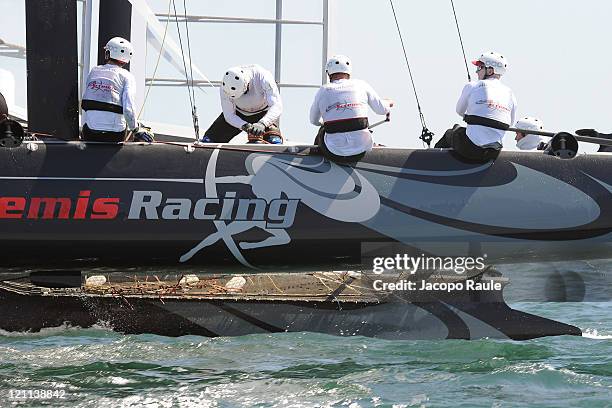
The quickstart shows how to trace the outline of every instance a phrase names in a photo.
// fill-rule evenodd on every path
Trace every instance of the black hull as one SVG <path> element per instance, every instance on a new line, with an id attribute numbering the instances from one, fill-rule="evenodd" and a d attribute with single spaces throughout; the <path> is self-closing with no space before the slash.
<path id="1" fill-rule="evenodd" d="M 61 265 L 73 267 L 165 265 L 186 269 L 198 266 L 216 272 L 255 267 L 277 270 L 292 265 L 359 264 L 368 244 L 401 244 L 402 252 L 443 256 L 486 256 L 488 263 L 601 258 L 608 256 L 612 247 L 612 154 L 584 155 L 569 161 L 537 153 L 503 152 L 493 164 L 466 163 L 444 150 L 375 149 L 355 166 L 337 166 L 310 152 L 310 147 L 222 146 L 193 147 L 174 143 L 112 145 L 76 142 L 64 143 L 36 143 L 18 148 L 0 150 L 0 231 L 1 259 L 4 267 Z"/>
<path id="2" fill-rule="evenodd" d="M 286 296 L 223 294 L 194 297 L 183 293 L 154 296 L 123 292 L 110 295 L 96 294 L 78 289 L 50 289 L 32 285 L 26 280 L 0 283 L 0 301 L 3 305 L 3 312 L 0 316 L 0 328 L 9 331 L 38 331 L 44 328 L 67 325 L 87 328 L 99 323 L 120 332 L 136 334 L 149 333 L 167 336 L 198 335 L 211 337 L 284 332 L 317 332 L 340 336 L 358 335 L 395 340 L 422 339 L 463 339 L 496 338 L 523 340 L 546 336 L 581 335 L 581 331 L 576 327 L 512 309 L 503 301 L 502 290 L 486 291 L 463 290 L 450 293 L 435 291 L 385 293 L 365 290 L 356 296 L 347 285 L 341 285 L 331 294 L 321 297 L 291 294 Z M 486 278 L 482 281 L 506 283 L 503 278 Z"/>

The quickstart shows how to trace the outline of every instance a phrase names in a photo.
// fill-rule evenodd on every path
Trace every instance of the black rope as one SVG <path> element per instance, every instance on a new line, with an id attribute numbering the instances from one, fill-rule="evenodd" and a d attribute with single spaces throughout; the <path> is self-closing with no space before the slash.
<path id="1" fill-rule="evenodd" d="M 187 86 L 190 104 L 191 109 L 192 113 L 192 120 L 194 115 L 195 105 L 194 101 L 192 97 L 192 89 L 189 77 L 189 73 L 187 69 L 185 58 L 180 27 L 178 19 L 178 14 L 176 8 L 175 2 L 176 1 L 172 0 L 172 4 L 174 9 L 174 13 L 177 29 L 181 51 Z M 195 126 L 195 121 L 194 123 L 194 130 L 196 133 L 196 139 L 200 138 L 199 137 L 197 130 Z M 191 60 L 190 63 L 191 66 Z"/>
<path id="2" fill-rule="evenodd" d="M 434 134 L 427 128 L 420 104 L 416 87 L 407 55 L 406 50 L 394 7 L 393 0 L 389 0 L 391 5 L 392 10 L 404 55 L 410 78 L 412 85 L 413 90 L 415 97 L 420 120 L 422 127 L 422 133 L 419 138 L 426 143 L 429 148 Z"/>
<path id="3" fill-rule="evenodd" d="M 183 0 L 184 11 L 185 25 L 187 41 L 187 45 L 189 58 L 190 73 L 191 85 L 191 90 L 193 95 L 194 103 L 195 101 L 195 90 L 193 89 L 194 85 L 193 75 L 192 60 L 191 49 L 190 44 L 189 25 L 187 20 L 186 1 L 187 0 Z"/>
<path id="4" fill-rule="evenodd" d="M 466 70 L 467 71 L 468 81 L 472 82 L 471 81 L 471 78 L 468 65 L 463 43 L 461 34 L 455 9 L 453 0 L 450 0 L 456 25 L 457 31 L 459 38 L 462 51 Z"/>
<path id="5" fill-rule="evenodd" d="M 194 103 L 192 107 L 192 118 L 196 139 L 199 139 L 199 123 L 197 113 L 197 105 L 195 91 L 194 86 L 193 67 L 191 51 L 190 43 L 189 26 L 187 19 L 186 0 L 183 0 L 184 12 L 186 33 L 187 41 L 187 45 L 189 56 L 190 77 L 191 81 L 191 90 L 193 98 Z"/>

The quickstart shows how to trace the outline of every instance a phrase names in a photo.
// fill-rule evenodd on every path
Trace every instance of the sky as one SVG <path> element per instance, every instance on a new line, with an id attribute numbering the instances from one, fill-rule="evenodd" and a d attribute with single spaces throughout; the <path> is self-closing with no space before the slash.
<path id="1" fill-rule="evenodd" d="M 513 89 L 518 101 L 518 116 L 538 116 L 549 131 L 573 131 L 580 128 L 592 128 L 611 133 L 612 51 L 607 41 L 612 37 L 612 2 L 600 0 L 520 0 L 486 3 L 473 0 L 454 0 L 468 60 L 474 59 L 484 51 L 495 50 L 506 56 L 511 66 L 502 80 Z M 330 54 L 346 54 L 353 60 L 353 76 L 368 81 L 380 95 L 396 100 L 391 122 L 377 127 L 373 136 L 377 142 L 390 146 L 417 148 L 423 146 L 418 139 L 421 128 L 413 92 L 390 6 L 389 0 L 329 0 L 332 4 Z M 467 76 L 451 8 L 450 0 L 393 0 L 426 123 L 439 139 L 445 129 L 462 120 L 453 110 Z M 219 80 L 227 67 L 242 64 L 256 63 L 274 71 L 274 25 L 195 23 L 190 25 L 191 49 L 195 64 L 211 79 Z M 283 38 L 281 82 L 321 84 L 321 28 L 317 26 L 292 26 L 283 27 Z M 284 136 L 294 142 L 311 143 L 317 130 L 308 121 L 308 114 L 316 89 L 285 89 L 281 91 L 285 109 L 280 122 Z M 145 107 L 143 121 L 165 122 L 187 126 L 192 125 L 187 89 L 181 88 L 153 87 Z M 218 1 L 186 0 L 188 14 L 197 15 L 274 18 L 275 0 L 248 0 Z M 0 37 L 9 42 L 25 44 L 24 0 L 0 0 Z M 284 0 L 283 12 L 284 19 L 321 20 L 322 0 Z M 196 99 L 202 133 L 220 113 L 218 91 L 208 87 L 206 93 L 197 90 Z M 0 67 L 14 72 L 18 85 L 16 103 L 25 107 L 25 62 L 0 56 Z M 158 52 L 150 46 L 135 52 L 146 58 L 148 77 L 152 74 Z M 170 64 L 162 60 L 157 75 L 163 78 L 180 77 Z M 168 0 L 146 0 L 152 9 L 161 13 L 167 11 Z M 514 149 L 513 133 L 506 133 L 504 148 Z M 171 24 L 168 32 L 178 44 L 175 25 Z M 593 145 L 581 145 L 581 152 L 596 151 Z M 177 8 L 181 14 L 183 1 L 177 0 Z M 381 119 L 372 113 L 371 122 Z M 472 79 L 476 76 L 470 65 Z"/>

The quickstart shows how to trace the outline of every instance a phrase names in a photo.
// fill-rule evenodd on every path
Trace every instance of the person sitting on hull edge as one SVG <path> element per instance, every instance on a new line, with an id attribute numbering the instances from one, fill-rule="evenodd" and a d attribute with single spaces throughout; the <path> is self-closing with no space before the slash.
<path id="1" fill-rule="evenodd" d="M 368 106 L 372 107 L 375 113 L 389 117 L 391 108 L 394 104 L 392 100 L 381 99 L 371 86 L 363 80 L 351 79 L 352 65 L 348 57 L 341 55 L 336 55 L 329 59 L 326 65 L 326 69 L 330 82 L 319 89 L 310 110 L 309 120 L 313 125 L 320 126 L 315 142 L 319 147 L 323 155 L 334 161 L 348 163 L 360 160 L 373 146 L 371 134 L 368 128 Z"/>
<path id="2" fill-rule="evenodd" d="M 436 144 L 435 148 L 453 148 L 459 155 L 470 160 L 479 161 L 487 161 L 496 158 L 502 147 L 502 140 L 506 131 L 515 120 L 517 105 L 516 99 L 511 89 L 500 81 L 500 77 L 505 74 L 508 66 L 506 59 L 503 55 L 495 52 L 487 52 L 471 63 L 477 66 L 476 72 L 479 79 L 466 84 L 457 103 L 456 112 L 463 117 L 467 124 L 467 128 L 456 125 L 451 129 L 447 130 L 444 135 Z"/>
<path id="3" fill-rule="evenodd" d="M 283 142 L 278 123 L 283 109 L 281 97 L 276 83 L 272 74 L 259 65 L 254 64 L 230 68 L 225 72 L 220 89 L 220 97 L 222 113 L 205 132 L 202 142 L 226 143 L 243 131 L 247 133 L 250 143 L 264 143 L 279 144 Z"/>
<path id="4" fill-rule="evenodd" d="M 110 39 L 104 48 L 106 64 L 92 68 L 88 76 L 81 106 L 84 112 L 82 136 L 85 141 L 121 142 L 126 139 L 128 130 L 133 132 L 136 140 L 150 141 L 150 133 L 142 132 L 137 132 L 138 125 L 134 111 L 135 87 L 135 78 L 129 71 L 123 68 L 131 59 L 133 52 L 132 44 L 119 36 Z"/>
<path id="5" fill-rule="evenodd" d="M 546 144 L 541 136 L 533 134 L 519 132 L 515 132 L 515 139 L 517 148 L 521 150 L 544 150 Z M 514 127 L 518 129 L 539 131 L 543 131 L 543 122 L 537 118 L 533 117 L 525 117 L 520 119 L 515 123 Z"/>

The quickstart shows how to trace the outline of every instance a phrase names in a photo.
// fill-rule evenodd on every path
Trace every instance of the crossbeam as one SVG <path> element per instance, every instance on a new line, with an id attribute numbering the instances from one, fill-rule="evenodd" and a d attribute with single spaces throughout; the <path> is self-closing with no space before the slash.
<path id="1" fill-rule="evenodd" d="M 16 44 L 8 43 L 0 38 L 0 56 L 7 57 L 22 59 L 26 59 L 26 48 L 22 46 Z"/>
<path id="2" fill-rule="evenodd" d="M 184 79 L 164 78 L 146 78 L 145 82 L 148 87 L 150 85 L 154 86 L 177 87 L 182 87 L 187 86 L 187 84 L 191 85 L 191 81 L 188 81 Z M 198 80 L 194 80 L 193 83 L 194 86 L 203 87 L 217 87 L 221 85 L 221 81 L 210 81 Z M 303 84 L 291 83 L 281 83 L 277 86 L 287 88 L 319 88 L 320 85 Z"/>
<path id="3" fill-rule="evenodd" d="M 170 16 L 169 19 L 167 14 L 155 14 L 158 18 L 160 22 L 167 22 L 165 21 L 175 22 L 178 18 L 178 22 L 189 22 L 234 23 L 249 23 L 272 24 L 282 24 L 305 25 L 313 25 L 322 26 L 324 23 L 320 21 L 294 20 L 258 18 L 238 17 L 212 16 L 199 16 L 195 15 L 179 16 Z"/>

